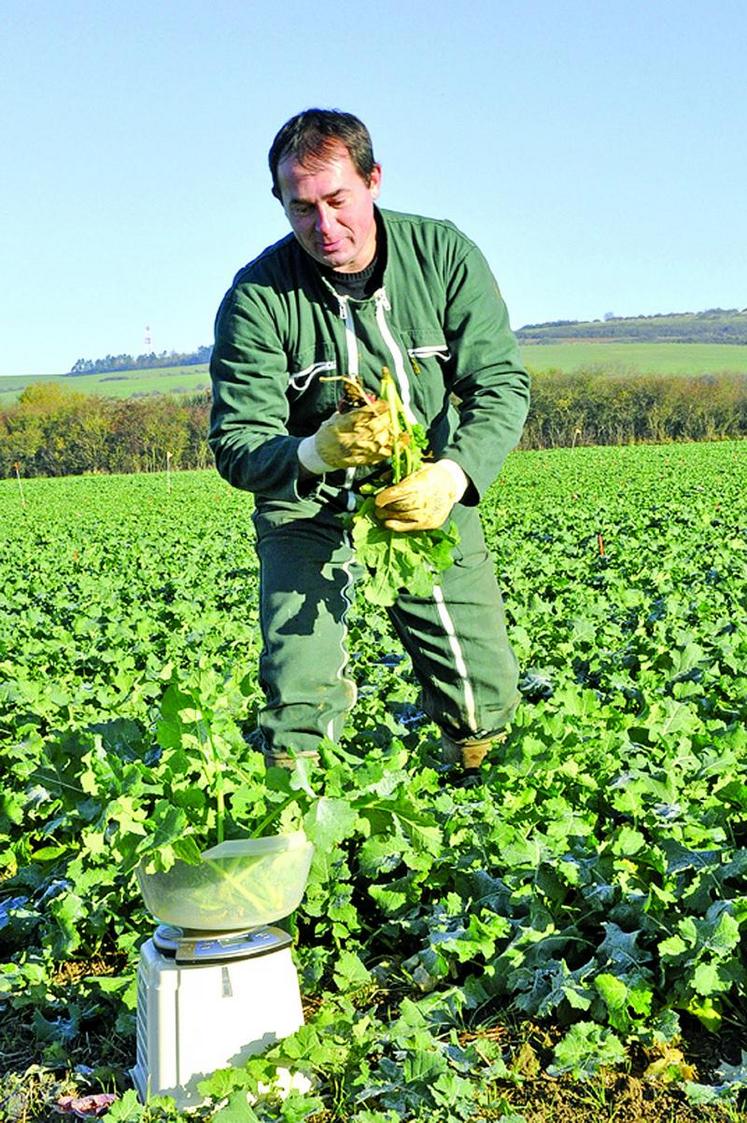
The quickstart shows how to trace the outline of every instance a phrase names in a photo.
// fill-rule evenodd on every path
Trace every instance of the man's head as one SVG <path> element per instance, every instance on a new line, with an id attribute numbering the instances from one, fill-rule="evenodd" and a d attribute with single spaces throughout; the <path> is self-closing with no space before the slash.
<path id="1" fill-rule="evenodd" d="M 365 126 L 353 115 L 333 110 L 309 109 L 288 121 L 277 134 L 269 153 L 269 162 L 273 180 L 273 193 L 281 202 L 297 240 L 316 261 L 341 272 L 359 272 L 371 263 L 376 251 L 376 228 L 373 201 L 378 197 L 382 171 L 374 159 L 370 136 Z"/>
<path id="2" fill-rule="evenodd" d="M 284 124 L 277 134 L 270 149 L 268 158 L 273 182 L 272 193 L 282 202 L 278 174 L 278 165 L 284 158 L 292 157 L 299 163 L 305 165 L 324 161 L 324 157 L 340 145 L 346 147 L 352 163 L 361 179 L 368 185 L 372 174 L 377 166 L 373 154 L 371 137 L 365 125 L 354 115 L 340 111 L 311 108 L 296 115 Z"/>

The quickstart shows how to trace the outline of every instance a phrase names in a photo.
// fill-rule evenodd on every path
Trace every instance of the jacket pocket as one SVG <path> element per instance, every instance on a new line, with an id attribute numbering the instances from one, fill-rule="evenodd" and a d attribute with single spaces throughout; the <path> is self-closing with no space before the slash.
<path id="1" fill-rule="evenodd" d="M 449 411 L 449 392 L 448 387 L 453 359 L 449 345 L 438 325 L 424 325 L 418 329 L 412 329 L 405 333 L 406 345 L 406 358 L 411 370 L 410 384 L 416 412 L 423 420 L 427 433 L 429 446 L 434 453 L 438 453 L 447 444 L 450 430 L 447 418 Z"/>
<path id="2" fill-rule="evenodd" d="M 296 400 L 303 394 L 324 374 L 328 374 L 336 369 L 336 363 L 332 360 L 314 361 L 302 369 L 289 372 L 288 390 L 295 395 Z"/>
<path id="3" fill-rule="evenodd" d="M 447 342 L 438 339 L 438 333 L 423 333 L 419 337 L 411 338 L 407 350 L 407 356 L 413 376 L 412 382 L 417 398 L 425 392 L 425 384 L 429 385 L 432 390 L 436 385 L 445 383 L 446 370 L 452 357 Z"/>
<path id="4" fill-rule="evenodd" d="M 408 349 L 407 353 L 413 367 L 415 374 L 419 373 L 418 368 L 420 364 L 419 360 L 424 361 L 428 359 L 436 358 L 446 362 L 451 358 L 448 346 L 444 343 L 436 343 L 431 345 L 421 345 L 414 347 Z"/>
<path id="5" fill-rule="evenodd" d="M 413 398 L 420 410 L 431 420 L 441 411 L 451 359 L 449 345 L 438 328 L 427 326 L 419 330 L 412 330 L 404 334 L 406 339 L 406 357 L 411 373 L 410 382 Z"/>
<path id="6" fill-rule="evenodd" d="M 288 357 L 288 381 L 286 391 L 289 415 L 288 430 L 292 436 L 307 436 L 318 428 L 319 424 L 335 411 L 340 393 L 340 383 L 334 379 L 339 369 L 332 349 L 327 347 L 308 348 Z"/>

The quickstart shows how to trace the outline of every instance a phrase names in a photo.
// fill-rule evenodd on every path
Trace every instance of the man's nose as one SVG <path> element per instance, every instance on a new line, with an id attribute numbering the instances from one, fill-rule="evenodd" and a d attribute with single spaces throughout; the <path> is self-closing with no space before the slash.
<path id="1" fill-rule="evenodd" d="M 332 217 L 330 209 L 323 205 L 319 205 L 316 210 L 316 216 L 315 225 L 317 232 L 324 234 L 330 231 L 332 226 Z"/>

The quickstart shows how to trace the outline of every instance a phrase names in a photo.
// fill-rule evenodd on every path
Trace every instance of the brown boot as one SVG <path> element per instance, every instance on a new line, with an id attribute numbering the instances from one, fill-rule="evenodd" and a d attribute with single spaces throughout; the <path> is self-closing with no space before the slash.
<path id="1" fill-rule="evenodd" d="M 443 733 L 441 740 L 442 746 L 441 759 L 444 764 L 460 764 L 465 770 L 474 770 L 479 768 L 492 745 L 494 737 L 467 740 L 459 743 L 453 741 Z"/>
<path id="2" fill-rule="evenodd" d="M 319 759 L 319 754 L 315 751 L 311 750 L 292 752 L 279 749 L 280 750 L 262 750 L 265 760 L 266 767 L 280 767 L 293 771 L 296 766 L 296 762 L 300 759 L 308 760 L 313 763 L 318 763 Z"/>

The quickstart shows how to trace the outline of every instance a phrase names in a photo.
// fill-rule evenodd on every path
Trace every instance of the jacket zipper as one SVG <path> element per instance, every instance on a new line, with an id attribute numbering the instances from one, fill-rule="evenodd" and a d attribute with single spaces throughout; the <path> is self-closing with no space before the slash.
<path id="1" fill-rule="evenodd" d="M 375 294 L 376 306 L 376 319 L 383 339 L 391 355 L 395 374 L 398 383 L 400 396 L 406 416 L 411 423 L 417 423 L 411 407 L 410 389 L 404 364 L 403 356 L 393 336 L 386 319 L 385 312 L 392 310 L 384 289 L 382 288 Z"/>
<path id="2" fill-rule="evenodd" d="M 406 372 L 403 354 L 396 342 L 388 324 L 385 313 L 392 310 L 383 287 L 375 293 L 376 321 L 385 344 L 390 353 L 405 414 L 410 422 L 414 424 L 417 420 L 412 410 L 409 383 Z M 352 378 L 359 377 L 359 358 L 353 317 L 349 297 L 337 294 L 341 318 L 344 320 L 348 361 L 348 375 Z"/>
<path id="3" fill-rule="evenodd" d="M 355 327 L 348 297 L 338 295 L 340 314 L 345 324 L 345 333 L 348 363 L 347 376 L 356 379 L 359 375 L 359 360 Z"/>
<path id="4" fill-rule="evenodd" d="M 338 298 L 341 318 L 344 320 L 346 345 L 348 361 L 348 367 L 347 374 L 349 378 L 356 379 L 359 375 L 359 360 L 355 327 L 348 297 L 337 294 Z M 344 487 L 351 489 L 355 480 L 356 472 L 355 466 L 346 470 Z M 355 498 L 350 490 L 348 496 L 348 510 L 354 509 Z"/>

